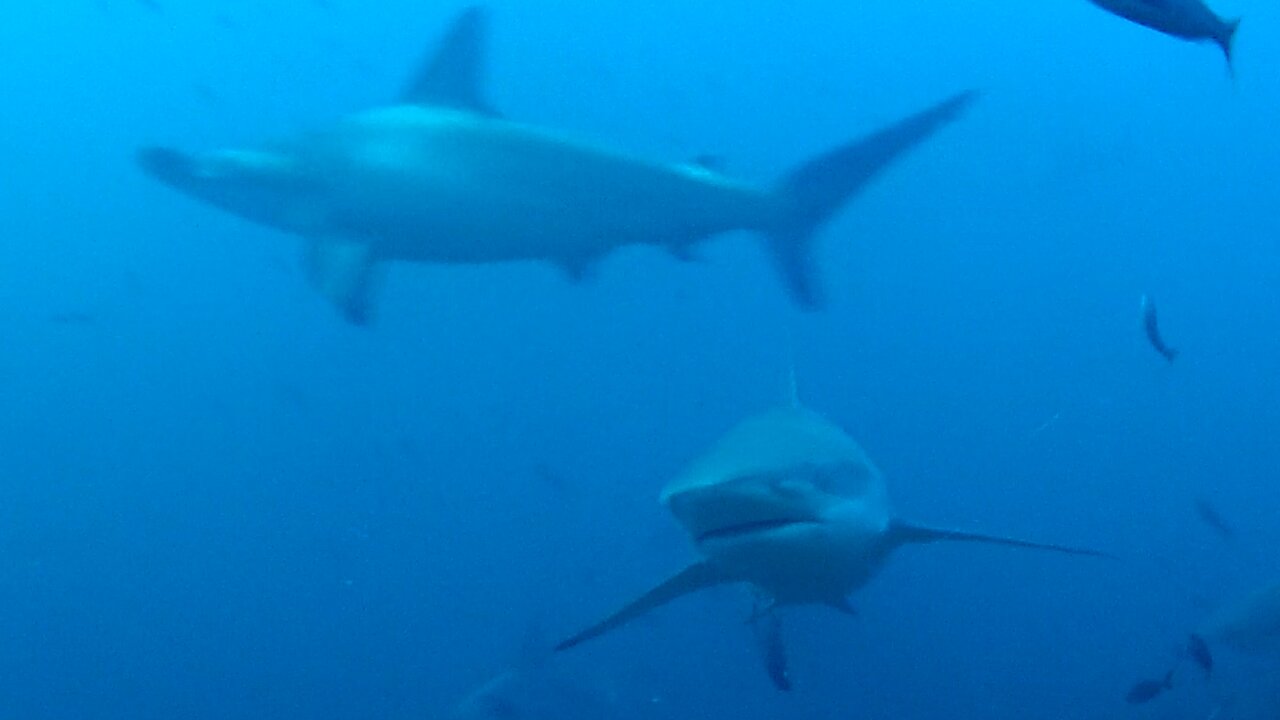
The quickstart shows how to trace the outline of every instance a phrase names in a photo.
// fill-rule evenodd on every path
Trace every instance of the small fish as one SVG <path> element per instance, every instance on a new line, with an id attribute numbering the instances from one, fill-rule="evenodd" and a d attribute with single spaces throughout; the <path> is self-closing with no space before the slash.
<path id="1" fill-rule="evenodd" d="M 1214 661 L 1209 647 L 1204 638 L 1197 634 L 1192 634 L 1189 638 L 1186 648 L 1188 656 L 1198 665 L 1204 670 L 1206 677 L 1211 676 L 1214 665 Z"/>
<path id="2" fill-rule="evenodd" d="M 1225 541 L 1235 540 L 1236 535 L 1235 530 L 1207 500 L 1200 498 L 1196 500 L 1196 513 L 1203 523 L 1213 530 Z"/>
<path id="3" fill-rule="evenodd" d="M 96 325 L 97 321 L 95 317 L 84 312 L 72 311 L 51 314 L 48 319 L 51 324 L 57 325 L 86 327 Z"/>
<path id="4" fill-rule="evenodd" d="M 1170 670 L 1162 679 L 1151 679 L 1138 682 L 1132 687 L 1126 696 L 1126 701 L 1131 704 L 1143 704 L 1153 699 L 1165 691 L 1171 689 L 1174 671 Z"/>
<path id="5" fill-rule="evenodd" d="M 538 481 L 543 485 L 551 490 L 558 496 L 563 497 L 570 494 L 572 489 L 568 480 L 561 474 L 545 463 L 540 463 L 534 468 L 534 473 Z"/>
<path id="6" fill-rule="evenodd" d="M 1225 56 L 1229 73 L 1233 73 L 1232 45 L 1240 19 L 1224 20 L 1207 7 L 1202 0 L 1089 0 L 1095 5 L 1115 15 L 1172 37 L 1195 41 L 1210 41 L 1218 45 Z"/>
<path id="7" fill-rule="evenodd" d="M 1179 353 L 1176 349 L 1169 347 L 1164 341 L 1159 330 L 1156 307 L 1151 297 L 1144 294 L 1141 299 L 1141 311 L 1144 330 L 1147 338 L 1152 347 L 1170 363 L 1176 359 Z"/>

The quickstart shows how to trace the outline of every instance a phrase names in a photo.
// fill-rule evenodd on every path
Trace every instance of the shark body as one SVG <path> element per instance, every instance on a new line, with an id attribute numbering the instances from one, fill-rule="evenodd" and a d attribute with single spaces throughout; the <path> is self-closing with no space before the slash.
<path id="1" fill-rule="evenodd" d="M 699 163 L 662 163 L 645 160 L 499 116 L 483 97 L 482 80 L 488 33 L 487 14 L 477 6 L 461 13 L 396 103 L 349 115 L 325 129 L 270 146 L 191 153 L 165 147 L 145 147 L 137 156 L 144 171 L 167 186 L 241 217 L 304 237 L 307 241 L 308 280 L 353 323 L 368 323 L 378 268 L 385 262 L 482 263 L 535 260 L 555 262 L 576 280 L 617 247 L 636 244 L 660 246 L 683 258 L 693 243 L 724 232 L 750 229 L 768 236 L 774 259 L 796 299 L 807 308 L 820 305 L 823 298 L 813 276 L 811 238 L 830 217 L 884 168 L 960 115 L 974 95 L 965 92 L 861 139 L 836 148 L 797 167 L 773 189 L 737 181 Z"/>
<path id="2" fill-rule="evenodd" d="M 893 552 L 904 545 L 948 540 L 987 543 L 1097 557 L 1101 552 L 958 531 L 940 530 L 905 523 L 893 514 L 884 476 L 850 436 L 820 415 L 797 404 L 749 417 L 731 430 L 662 490 L 661 499 L 688 533 L 702 558 L 613 614 L 560 643 L 562 651 L 611 631 L 676 598 L 712 586 L 730 583 L 747 583 L 770 602 L 763 612 L 790 605 L 819 604 L 852 614 L 846 598 L 873 578 Z"/>

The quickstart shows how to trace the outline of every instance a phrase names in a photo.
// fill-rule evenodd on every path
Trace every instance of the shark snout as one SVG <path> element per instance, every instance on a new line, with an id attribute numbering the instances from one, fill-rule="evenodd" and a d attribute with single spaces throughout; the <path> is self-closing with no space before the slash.
<path id="1" fill-rule="evenodd" d="M 793 525 L 821 523 L 821 515 L 808 499 L 801 494 L 792 492 L 780 492 L 770 484 L 734 487 L 730 484 L 724 487 L 703 489 L 673 495 L 668 501 L 670 510 L 685 527 L 697 543 L 715 540 L 741 539 Z"/>
<path id="2" fill-rule="evenodd" d="M 174 149 L 157 146 L 148 146 L 140 149 L 136 155 L 136 160 L 141 169 L 154 179 L 171 186 L 182 186 L 188 182 L 194 173 L 195 164 L 192 158 L 187 154 Z"/>

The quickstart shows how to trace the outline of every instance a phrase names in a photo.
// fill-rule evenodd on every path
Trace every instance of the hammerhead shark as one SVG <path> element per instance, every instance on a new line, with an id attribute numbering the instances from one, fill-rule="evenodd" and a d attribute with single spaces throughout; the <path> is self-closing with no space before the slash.
<path id="1" fill-rule="evenodd" d="M 872 579 L 895 550 L 906 545 L 944 541 L 977 542 L 1089 556 L 1105 556 L 1097 551 L 952 530 L 935 529 L 905 522 L 892 513 L 884 477 L 852 437 L 820 415 L 796 403 L 744 419 L 664 488 L 659 497 L 689 534 L 702 558 L 599 622 L 559 643 L 557 650 L 565 650 L 613 630 L 681 596 L 721 584 L 746 583 L 770 601 L 757 614 L 788 605 L 819 604 L 852 615 L 847 597 Z M 786 690 L 783 664 L 775 657 L 769 669 L 779 687 Z"/>
<path id="2" fill-rule="evenodd" d="M 891 163 L 959 116 L 975 96 L 964 92 L 856 141 L 841 145 L 796 167 L 773 188 L 761 188 L 729 178 L 702 162 L 662 163 L 646 161 L 499 116 L 482 92 L 489 22 L 482 7 L 463 10 L 394 103 L 346 116 L 327 128 L 262 147 L 190 153 L 167 147 L 146 147 L 137 154 L 142 169 L 161 183 L 237 216 L 306 238 L 308 281 L 355 324 L 368 324 L 379 266 L 387 262 L 486 263 L 525 260 L 551 261 L 577 280 L 614 249 L 635 243 L 663 247 L 679 258 L 691 258 L 690 246 L 708 237 L 735 230 L 757 231 L 767 238 L 776 264 L 796 300 L 807 309 L 819 307 L 824 299 L 815 279 L 811 247 L 814 236 L 846 202 Z"/>

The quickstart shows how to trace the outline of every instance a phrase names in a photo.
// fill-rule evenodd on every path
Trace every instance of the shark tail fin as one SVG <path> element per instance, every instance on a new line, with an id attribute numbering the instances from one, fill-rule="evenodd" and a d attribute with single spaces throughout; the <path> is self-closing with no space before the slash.
<path id="1" fill-rule="evenodd" d="M 372 296 L 376 285 L 377 275 L 376 260 L 370 248 L 366 244 L 332 239 L 317 239 L 310 243 L 305 261 L 308 280 L 312 286 L 334 305 L 342 314 L 346 320 L 356 325 L 365 326 L 371 322 Z"/>
<path id="2" fill-rule="evenodd" d="M 889 530 L 889 536 L 895 546 L 910 544 L 931 543 L 944 541 L 981 543 L 1055 552 L 1073 555 L 1109 558 L 1114 556 L 1096 550 L 1053 544 L 1035 542 L 996 536 L 952 530 L 944 530 L 929 528 L 896 521 Z"/>
<path id="3" fill-rule="evenodd" d="M 964 92 L 867 136 L 830 150 L 800 165 L 783 178 L 775 192 L 782 208 L 781 216 L 767 231 L 773 258 L 795 300 L 807 309 L 816 309 L 824 305 L 824 298 L 815 278 L 812 255 L 813 238 L 835 213 L 881 172 L 901 156 L 959 117 L 978 95 L 974 92 Z"/>
<path id="4" fill-rule="evenodd" d="M 1233 53 L 1234 40 L 1242 18 L 1236 18 L 1232 20 L 1224 22 L 1220 33 L 1214 39 L 1223 52 L 1226 61 L 1228 74 L 1234 79 L 1235 75 Z"/>
<path id="5" fill-rule="evenodd" d="M 683 595 L 726 582 L 723 576 L 705 561 L 691 565 L 606 618 L 563 641 L 556 646 L 556 651 L 564 651 L 618 628 L 643 615 Z"/>

